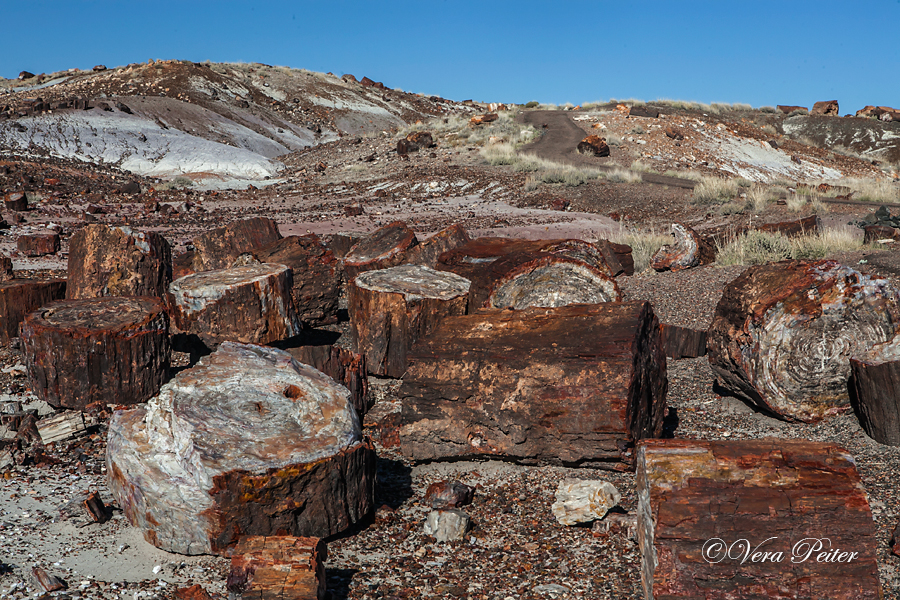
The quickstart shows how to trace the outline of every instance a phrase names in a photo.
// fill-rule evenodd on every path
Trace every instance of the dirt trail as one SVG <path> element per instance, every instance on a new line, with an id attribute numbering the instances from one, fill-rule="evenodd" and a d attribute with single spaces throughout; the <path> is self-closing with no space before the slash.
<path id="1" fill-rule="evenodd" d="M 577 144 L 585 137 L 585 132 L 574 123 L 569 113 L 565 111 L 528 111 L 523 114 L 523 122 L 543 130 L 543 134 L 539 139 L 523 148 L 523 152 L 529 153 L 545 159 L 581 167 L 591 167 L 606 171 L 612 170 L 614 166 L 598 164 L 595 158 L 582 155 L 576 151 Z M 694 189 L 695 182 L 690 180 L 666 176 L 654 173 L 640 172 L 643 182 L 666 185 L 688 189 Z"/>

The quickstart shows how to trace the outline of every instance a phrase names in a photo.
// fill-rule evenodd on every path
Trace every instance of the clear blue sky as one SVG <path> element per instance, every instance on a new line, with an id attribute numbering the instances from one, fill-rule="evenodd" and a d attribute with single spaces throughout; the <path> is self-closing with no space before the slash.
<path id="1" fill-rule="evenodd" d="M 708 102 L 745 102 L 754 106 L 784 104 L 810 105 L 817 100 L 838 99 L 842 115 L 868 104 L 900 107 L 900 0 L 791 2 L 718 0 L 714 2 L 549 1 L 533 2 L 423 0 L 419 2 L 337 1 L 302 2 L 91 1 L 11 0 L 2 4 L 4 27 L 0 39 L 0 75 L 11 78 L 24 69 L 37 73 L 104 64 L 110 67 L 154 59 L 172 59 L 257 62 L 370 77 L 389 86 L 461 100 L 469 98 L 485 101 L 577 103 L 614 98 L 667 98 Z"/>

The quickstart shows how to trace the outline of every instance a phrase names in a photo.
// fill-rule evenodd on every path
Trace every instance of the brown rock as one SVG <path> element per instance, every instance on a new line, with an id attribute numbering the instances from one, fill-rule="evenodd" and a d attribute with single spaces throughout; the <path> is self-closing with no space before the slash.
<path id="1" fill-rule="evenodd" d="M 864 233 L 864 244 L 871 244 L 876 243 L 880 240 L 900 240 L 900 230 L 889 226 L 873 225 L 865 226 Z"/>
<path id="2" fill-rule="evenodd" d="M 135 231 L 128 227 L 112 227 L 102 224 L 94 224 L 84 227 L 71 237 L 69 245 L 67 298 L 74 299 L 108 296 L 149 296 L 164 297 L 172 280 L 172 266 L 171 249 L 167 240 L 160 233 Z"/>
<path id="3" fill-rule="evenodd" d="M 839 116 L 839 105 L 837 100 L 833 100 L 829 101 L 820 101 L 815 103 L 810 114 L 815 115 Z"/>
<path id="4" fill-rule="evenodd" d="M 642 556 L 642 581 L 646 598 L 777 598 L 879 599 L 883 597 L 878 573 L 875 530 L 867 499 L 852 456 L 844 449 L 829 443 L 768 438 L 747 441 L 647 440 L 639 444 L 637 464 L 638 538 Z"/>
<path id="5" fill-rule="evenodd" d="M 175 590 L 175 598 L 178 600 L 212 600 L 212 598 L 200 584 L 195 584 L 191 586 L 183 588 L 179 588 Z"/>
<path id="6" fill-rule="evenodd" d="M 789 421 L 815 422 L 828 415 L 849 409 L 847 383 L 850 372 L 849 356 L 892 338 L 900 321 L 900 293 L 886 280 L 873 278 L 830 260 L 815 261 L 789 261 L 752 267 L 726 286 L 708 334 L 708 354 L 712 368 L 726 389 L 765 410 Z"/>
<path id="7" fill-rule="evenodd" d="M 661 324 L 661 333 L 666 351 L 666 356 L 671 359 L 694 358 L 706 355 L 707 331 L 665 324 Z"/>
<path id="8" fill-rule="evenodd" d="M 477 126 L 496 121 L 500 117 L 495 113 L 486 113 L 486 114 L 474 116 L 470 119 L 470 126 Z"/>
<path id="9" fill-rule="evenodd" d="M 802 106 L 782 105 L 778 105 L 776 108 L 784 114 L 788 115 L 796 111 L 801 111 L 805 113 L 809 112 L 808 108 Z"/>
<path id="10" fill-rule="evenodd" d="M 671 227 L 674 240 L 674 244 L 662 246 L 651 258 L 651 267 L 658 272 L 670 270 L 677 271 L 711 263 L 715 261 L 715 249 L 707 239 L 700 236 L 691 228 L 679 223 L 673 223 Z"/>
<path id="11" fill-rule="evenodd" d="M 242 538 L 235 547 L 231 560 L 231 569 L 227 579 L 227 589 L 233 595 L 244 600 L 324 600 L 326 596 L 325 561 L 327 556 L 325 543 L 318 538 L 281 536 L 277 537 L 249 536 Z"/>
<path id="12" fill-rule="evenodd" d="M 435 146 L 432 134 L 426 131 L 417 131 L 407 135 L 407 140 L 415 144 L 420 148 L 430 148 Z"/>
<path id="13" fill-rule="evenodd" d="M 621 469 L 633 467 L 633 445 L 636 440 L 661 435 L 667 386 L 665 358 L 657 320 L 649 303 L 630 302 L 515 311 L 485 310 L 471 315 L 447 317 L 430 335 L 420 340 L 409 353 L 409 365 L 398 394 L 402 401 L 401 452 L 417 461 L 473 455 L 503 456 L 520 460 Z"/>
<path id="14" fill-rule="evenodd" d="M 27 314 L 54 301 L 64 299 L 67 281 L 58 279 L 48 280 L 16 279 L 15 280 L 0 282 L 0 342 L 7 343 L 13 338 L 19 336 L 19 325 Z"/>
<path id="15" fill-rule="evenodd" d="M 610 156 L 610 151 L 609 147 L 606 143 L 605 138 L 602 138 L 596 135 L 590 135 L 585 138 L 578 144 L 577 149 L 579 153 L 589 153 L 599 157 Z"/>
<path id="16" fill-rule="evenodd" d="M 434 234 L 410 249 L 406 258 L 406 263 L 431 267 L 435 267 L 441 254 L 468 243 L 471 239 L 463 226 L 459 224 L 454 224 Z"/>
<path id="17" fill-rule="evenodd" d="M 277 224 L 271 219 L 263 217 L 258 217 L 232 223 L 227 226 L 210 231 L 194 239 L 193 244 L 195 248 L 192 267 L 194 272 L 206 271 L 226 268 L 230 266 L 238 256 L 261 249 L 281 239 Z"/>
<path id="18" fill-rule="evenodd" d="M 28 234 L 20 235 L 17 239 L 17 250 L 26 256 L 33 257 L 43 256 L 53 254 L 59 251 L 60 247 L 60 241 L 59 234 L 55 232 L 49 232 L 45 233 Z"/>
<path id="19" fill-rule="evenodd" d="M 129 181 L 124 184 L 115 190 L 116 192 L 121 194 L 132 195 L 141 194 L 141 188 L 140 184 L 136 181 Z"/>
<path id="20" fill-rule="evenodd" d="M 406 155 L 412 152 L 419 151 L 419 145 L 406 139 L 398 140 L 396 150 L 399 155 Z"/>
<path id="21" fill-rule="evenodd" d="M 900 446 L 900 397 L 896 392 L 900 387 L 900 338 L 894 336 L 891 340 L 866 349 L 850 358 L 851 374 L 849 382 L 850 400 L 862 427 L 871 438 L 882 444 L 896 446 Z"/>
<path id="22" fill-rule="evenodd" d="M 145 297 L 105 297 L 92 299 L 57 301 L 27 315 L 22 324 L 22 346 L 31 387 L 36 396 L 54 406 L 80 410 L 95 402 L 130 405 L 143 402 L 153 396 L 168 377 L 170 354 L 167 317 L 160 299 Z"/>
<path id="23" fill-rule="evenodd" d="M 657 109 L 647 106 L 633 106 L 628 110 L 628 115 L 634 117 L 658 118 L 660 113 Z"/>
<path id="24" fill-rule="evenodd" d="M 665 129 L 666 136 L 672 139 L 677 140 L 684 140 L 685 137 L 683 129 L 673 126 L 667 126 Z"/>
<path id="25" fill-rule="evenodd" d="M 434 509 L 457 508 L 470 504 L 474 496 L 475 488 L 469 486 L 457 481 L 452 481 L 446 480 L 430 484 L 425 493 L 424 500 L 427 503 Z"/>
<path id="26" fill-rule="evenodd" d="M 375 231 L 371 236 L 360 241 L 350 249 L 343 259 L 344 269 L 349 283 L 361 272 L 378 269 L 382 269 L 402 264 L 406 260 L 408 252 L 419 243 L 414 233 L 403 221 L 396 221 Z"/>
<path id="27" fill-rule="evenodd" d="M 9 257 L 0 255 L 0 282 L 4 282 L 9 281 L 15 278 L 15 276 L 12 261 Z"/>

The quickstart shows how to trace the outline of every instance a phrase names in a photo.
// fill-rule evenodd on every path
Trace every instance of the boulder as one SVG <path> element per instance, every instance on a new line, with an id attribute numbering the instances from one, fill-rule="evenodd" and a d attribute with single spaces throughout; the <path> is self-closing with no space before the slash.
<path id="1" fill-rule="evenodd" d="M 195 250 L 191 260 L 191 272 L 200 272 L 230 267 L 241 254 L 250 253 L 274 243 L 282 238 L 276 222 L 266 217 L 258 217 L 232 223 L 225 227 L 218 228 L 199 236 L 193 240 Z"/>
<path id="2" fill-rule="evenodd" d="M 610 149 L 605 140 L 605 138 L 602 138 L 596 135 L 590 135 L 583 139 L 577 146 L 578 152 L 587 154 L 588 153 L 598 157 L 605 157 L 610 155 Z"/>
<path id="3" fill-rule="evenodd" d="M 451 509 L 447 510 L 436 510 L 432 511 L 427 515 L 424 527 L 424 531 L 427 535 L 431 535 L 439 542 L 443 542 L 454 541 L 463 539 L 470 526 L 470 518 L 465 512 L 457 509 Z"/>
<path id="4" fill-rule="evenodd" d="M 60 250 L 60 238 L 58 233 L 54 232 L 44 232 L 46 233 L 25 234 L 18 237 L 16 242 L 18 251 L 28 257 L 36 257 L 54 254 Z"/>
<path id="5" fill-rule="evenodd" d="M 832 100 L 830 101 L 820 101 L 815 103 L 810 114 L 815 115 L 835 116 L 839 116 L 839 105 L 837 100 Z"/>

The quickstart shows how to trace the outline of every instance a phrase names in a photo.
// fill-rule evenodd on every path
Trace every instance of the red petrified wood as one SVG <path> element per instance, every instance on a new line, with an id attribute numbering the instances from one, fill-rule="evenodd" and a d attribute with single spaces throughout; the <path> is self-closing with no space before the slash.
<path id="1" fill-rule="evenodd" d="M 217 228 L 199 236 L 193 240 L 194 252 L 181 259 L 182 263 L 176 278 L 192 273 L 227 268 L 242 254 L 252 253 L 277 241 L 282 237 L 274 220 L 262 216 L 232 223 L 225 227 Z"/>
<path id="2" fill-rule="evenodd" d="M 459 224 L 455 224 L 436 233 L 410 249 L 406 259 L 406 263 L 420 265 L 434 268 L 440 255 L 471 241 L 469 236 L 465 229 Z"/>
<path id="3" fill-rule="evenodd" d="M 351 402 L 359 415 L 363 416 L 368 410 L 368 377 L 365 356 L 344 348 L 330 345 L 310 345 L 285 349 L 299 362 L 316 368 L 347 388 L 350 392 Z"/>
<path id="4" fill-rule="evenodd" d="M 13 338 L 19 336 L 19 325 L 27 314 L 53 301 L 64 299 L 67 281 L 58 279 L 46 280 L 20 279 L 12 279 L 7 281 L 0 282 L 0 342 L 7 343 Z"/>
<path id="5" fill-rule="evenodd" d="M 409 354 L 409 367 L 398 394 L 402 400 L 401 451 L 417 461 L 472 455 L 495 455 L 556 464 L 590 464 L 607 468 L 633 467 L 633 445 L 636 440 L 661 435 L 667 390 L 666 363 L 657 320 L 649 303 L 632 302 L 509 311 L 487 309 L 471 315 L 446 318 L 428 337 L 420 339 Z"/>
<path id="6" fill-rule="evenodd" d="M 711 263 L 715 260 L 715 249 L 709 241 L 701 237 L 691 228 L 678 223 L 673 223 L 671 227 L 675 243 L 662 246 L 653 256 L 651 260 L 651 267 L 657 271 L 677 271 Z"/>
<path id="7" fill-rule="evenodd" d="M 324 600 L 326 590 L 325 569 L 324 565 L 327 555 L 325 543 L 318 538 L 285 536 L 279 537 L 247 536 L 242 538 L 235 547 L 231 560 L 231 569 L 227 579 L 227 590 L 244 600 Z"/>
<path id="8" fill-rule="evenodd" d="M 17 240 L 17 248 L 19 252 L 29 257 L 35 257 L 54 254 L 60 250 L 60 241 L 59 234 L 55 232 L 49 233 L 45 233 L 27 234 L 19 236 Z"/>
<path id="9" fill-rule="evenodd" d="M 410 250 L 419 243 L 415 234 L 403 221 L 396 221 L 376 231 L 369 237 L 362 240 L 352 247 L 343 260 L 344 267 L 348 282 L 352 281 L 359 273 L 372 270 L 383 269 L 402 264 L 406 259 Z"/>
<path id="10" fill-rule="evenodd" d="M 854 458 L 844 449 L 829 443 L 767 438 L 747 441 L 647 440 L 639 444 L 637 464 L 638 538 L 642 556 L 642 579 L 645 598 L 735 599 L 780 598 L 878 600 L 883 599 L 877 566 L 875 528 Z"/>
<path id="11" fill-rule="evenodd" d="M 889 341 L 876 345 L 866 351 L 851 357 L 850 398 L 861 425 L 868 435 L 882 444 L 900 446 L 900 336 L 896 336 Z"/>

